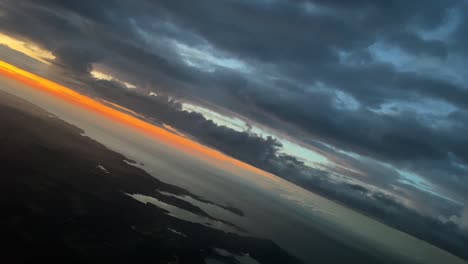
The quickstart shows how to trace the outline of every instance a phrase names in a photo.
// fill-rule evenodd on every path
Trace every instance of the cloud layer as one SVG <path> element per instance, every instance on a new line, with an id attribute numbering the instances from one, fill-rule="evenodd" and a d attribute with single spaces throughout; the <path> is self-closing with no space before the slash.
<path id="1" fill-rule="evenodd" d="M 427 231 L 437 224 L 440 232 L 463 234 L 459 227 L 466 225 L 466 220 L 451 221 L 446 219 L 466 219 L 462 204 L 468 200 L 468 38 L 467 1 L 382 1 L 361 0 L 352 2 L 327 0 L 305 1 L 262 0 L 218 1 L 200 0 L 190 4 L 185 1 L 166 0 L 150 1 L 26 1 L 0 0 L 0 32 L 52 53 L 54 58 L 49 60 L 57 69 L 51 75 L 71 86 L 117 102 L 136 111 L 170 124 L 233 156 L 275 173 L 298 184 L 336 199 L 345 200 L 354 207 L 372 212 L 382 219 L 405 212 L 407 223 L 391 223 L 423 235 L 413 223 L 422 217 L 448 220 L 427 224 Z M 235 114 L 278 133 L 278 138 L 261 137 L 248 131 L 236 131 L 216 124 L 199 114 L 182 111 L 180 102 L 191 101 L 229 116 Z M 277 139 L 282 136 L 293 138 L 298 143 L 324 155 L 331 163 L 312 168 L 292 154 L 280 152 L 284 146 Z M 96 80 L 91 73 L 98 68 L 114 79 Z M 166 96 L 148 97 L 150 92 Z M 138 88 L 129 90 L 125 83 Z"/>

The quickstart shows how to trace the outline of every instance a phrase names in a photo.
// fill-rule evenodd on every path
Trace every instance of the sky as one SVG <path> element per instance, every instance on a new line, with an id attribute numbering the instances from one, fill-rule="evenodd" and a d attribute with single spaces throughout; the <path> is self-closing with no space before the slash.
<path id="1" fill-rule="evenodd" d="M 87 94 L 120 105 L 153 121 L 166 124 L 203 143 L 315 192 L 336 200 L 427 239 L 435 232 L 448 233 L 449 238 L 467 239 L 468 219 L 468 127 L 468 2 L 461 0 L 372 1 L 368 0 L 346 1 L 321 0 L 311 1 L 256 0 L 218 1 L 200 0 L 191 2 L 174 0 L 140 1 L 105 0 L 101 1 L 0 0 L 0 59 Z M 432 221 L 426 231 L 416 228 L 421 219 Z M 401 216 L 405 223 L 387 220 L 396 215 Z"/>

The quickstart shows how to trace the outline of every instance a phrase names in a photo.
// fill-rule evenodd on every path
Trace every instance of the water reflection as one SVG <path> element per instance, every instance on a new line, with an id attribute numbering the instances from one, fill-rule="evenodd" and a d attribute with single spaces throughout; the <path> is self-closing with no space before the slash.
<path id="1" fill-rule="evenodd" d="M 139 194 L 127 194 L 129 193 L 125 194 L 136 200 L 142 203 L 147 204 L 151 204 L 163 209 L 168 212 L 167 214 L 176 218 L 194 223 L 202 224 L 202 225 L 227 232 L 237 233 L 242 234 L 242 232 L 237 229 L 222 222 L 198 215 L 191 212 L 175 206 L 166 203 L 156 198 L 150 196 Z"/>

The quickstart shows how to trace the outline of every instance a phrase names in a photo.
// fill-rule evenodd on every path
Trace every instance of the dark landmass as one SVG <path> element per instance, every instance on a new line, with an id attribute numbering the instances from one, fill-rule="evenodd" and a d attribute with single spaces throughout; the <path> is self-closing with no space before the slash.
<path id="1" fill-rule="evenodd" d="M 206 258 L 217 259 L 225 263 L 238 263 L 234 257 L 224 256 L 214 249 L 219 248 L 237 255 L 248 254 L 260 263 L 299 263 L 297 259 L 287 253 L 271 241 L 229 233 L 198 224 L 185 221 L 168 215 L 166 211 L 153 205 L 139 202 L 126 195 L 136 193 L 154 197 L 164 202 L 205 217 L 215 219 L 198 207 L 173 196 L 161 195 L 158 191 L 194 197 L 204 202 L 210 202 L 178 187 L 160 181 L 138 168 L 124 162 L 125 157 L 106 148 L 93 140 L 81 135 L 82 131 L 15 97 L 0 93 L 0 161 L 2 173 L 0 179 L 0 229 L 2 244 L 2 260 L 11 263 L 30 263 L 40 261 L 67 263 L 204 263 Z M 244 215 L 239 209 L 223 206 L 240 215 Z M 103 166 L 107 171 L 100 170 L 99 165 Z"/>

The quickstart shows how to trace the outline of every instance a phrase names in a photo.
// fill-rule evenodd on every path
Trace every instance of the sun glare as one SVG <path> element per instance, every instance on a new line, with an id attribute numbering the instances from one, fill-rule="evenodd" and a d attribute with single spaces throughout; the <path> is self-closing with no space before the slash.
<path id="1" fill-rule="evenodd" d="M 51 52 L 44 49 L 33 43 L 28 42 L 21 40 L 15 38 L 2 33 L 0 33 L 0 45 L 4 45 L 12 49 L 22 53 L 37 60 L 46 64 L 50 64 L 50 60 L 54 60 L 55 56 Z"/>

